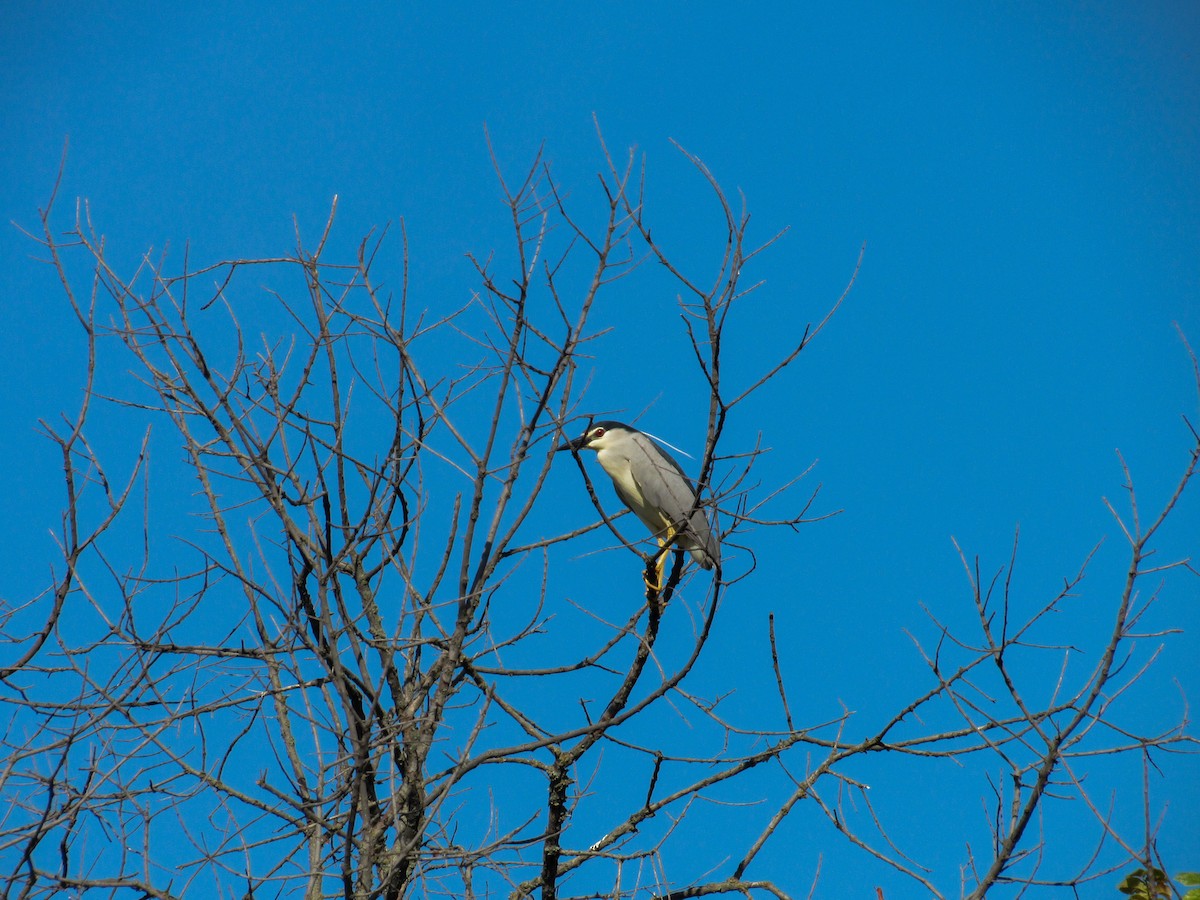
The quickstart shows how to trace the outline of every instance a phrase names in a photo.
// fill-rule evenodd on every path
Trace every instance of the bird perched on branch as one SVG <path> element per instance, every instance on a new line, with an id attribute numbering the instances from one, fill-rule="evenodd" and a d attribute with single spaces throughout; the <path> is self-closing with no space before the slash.
<path id="1" fill-rule="evenodd" d="M 588 449 L 596 451 L 599 464 L 611 478 L 618 497 L 654 535 L 661 547 L 673 544 L 690 553 L 691 557 L 706 570 L 720 563 L 719 545 L 704 511 L 698 503 L 696 488 L 675 459 L 646 434 L 628 425 L 614 421 L 593 422 L 582 436 L 559 447 L 559 451 Z M 658 559 L 658 589 L 662 586 L 665 552 Z"/>

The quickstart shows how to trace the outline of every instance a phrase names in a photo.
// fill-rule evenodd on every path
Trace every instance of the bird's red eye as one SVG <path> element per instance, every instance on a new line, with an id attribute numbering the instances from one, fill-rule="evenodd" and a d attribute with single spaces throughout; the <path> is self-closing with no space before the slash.
<path id="1" fill-rule="evenodd" d="M 605 430 L 602 426 L 597 428 L 592 431 L 592 438 L 597 439 L 601 437 L 605 434 Z"/>

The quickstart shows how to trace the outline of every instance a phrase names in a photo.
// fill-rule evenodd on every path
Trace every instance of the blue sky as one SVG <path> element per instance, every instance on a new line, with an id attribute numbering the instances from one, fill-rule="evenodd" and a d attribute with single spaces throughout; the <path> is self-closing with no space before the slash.
<path id="1" fill-rule="evenodd" d="M 951 537 L 990 574 L 1006 562 L 1019 525 L 1018 588 L 1031 603 L 1052 593 L 1101 539 L 1083 601 L 1107 609 L 1128 560 L 1102 496 L 1124 503 L 1119 447 L 1146 509 L 1162 504 L 1185 462 L 1190 438 L 1180 415 L 1200 420 L 1189 364 L 1174 323 L 1200 348 L 1200 10 L 1195 3 L 833 4 L 459 4 L 404 10 L 389 5 L 212 3 L 192 8 L 118 2 L 86 11 L 63 3 L 9 5 L 0 37 L 7 72 L 0 84 L 0 202 L 4 219 L 33 229 L 70 136 L 60 224 L 67 227 L 69 200 L 85 196 L 114 257 L 130 268 L 146 248 L 190 245 L 193 260 L 279 254 L 294 246 L 293 216 L 313 239 L 339 195 L 338 239 L 349 249 L 372 227 L 404 219 L 410 243 L 412 295 L 434 311 L 459 306 L 474 284 L 464 253 L 485 254 L 507 237 L 483 128 L 507 172 L 519 173 L 543 144 L 556 176 L 583 201 L 602 165 L 592 117 L 617 152 L 634 145 L 647 156 L 649 199 L 668 249 L 700 270 L 720 247 L 705 186 L 668 140 L 699 156 L 731 195 L 743 192 L 759 239 L 791 229 L 758 265 L 765 283 L 730 329 L 733 380 L 784 349 L 841 294 L 865 242 L 864 264 L 852 294 L 826 331 L 771 388 L 730 420 L 738 441 L 772 446 L 762 480 L 777 484 L 819 460 L 808 484 L 822 483 L 816 512 L 845 511 L 793 534 L 752 534 L 759 570 L 727 597 L 714 657 L 739 658 L 761 643 L 768 611 L 790 647 L 787 676 L 816 722 L 837 714 L 839 701 L 870 716 L 911 695 L 923 674 L 905 630 L 929 638 L 922 603 L 952 622 L 970 617 L 969 594 Z M 57 461 L 35 424 L 75 405 L 83 372 L 67 308 L 31 242 L 9 226 L 0 232 L 1 300 L 7 321 L 0 361 L 5 555 L 32 563 L 2 570 L 0 596 L 12 600 L 35 595 L 54 556 L 48 536 L 61 500 Z M 642 418 L 645 428 L 699 454 L 706 401 L 697 382 L 663 382 L 648 331 L 629 324 L 645 309 L 636 284 L 598 314 L 618 327 L 596 350 L 593 407 Z M 1198 580 L 1169 577 L 1150 626 L 1176 629 L 1135 706 L 1156 722 L 1181 712 L 1177 681 L 1193 704 L 1200 693 L 1194 641 L 1200 621 Z M 1166 759 L 1154 801 L 1172 800 L 1159 848 L 1177 869 L 1200 867 L 1188 835 L 1200 833 L 1196 763 Z M 978 790 L 904 781 L 914 821 L 936 821 L 945 807 L 979 809 Z M 1200 501 L 1192 488 L 1161 542 L 1164 559 L 1194 554 L 1200 534 Z M 792 889 L 807 890 L 813 858 L 797 853 Z M 721 669 L 698 675 L 723 686 Z"/>

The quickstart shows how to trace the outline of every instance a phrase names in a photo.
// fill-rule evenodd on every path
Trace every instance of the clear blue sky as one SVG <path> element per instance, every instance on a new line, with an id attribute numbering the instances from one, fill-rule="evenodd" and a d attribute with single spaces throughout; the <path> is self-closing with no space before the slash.
<path id="1" fill-rule="evenodd" d="M 838 296 L 865 241 L 862 274 L 842 311 L 796 365 L 730 424 L 737 441 L 776 448 L 762 470 L 764 483 L 781 482 L 818 459 L 819 511 L 845 511 L 797 533 L 752 535 L 760 568 L 727 597 L 715 653 L 731 659 L 759 653 L 769 610 L 777 613 L 798 715 L 819 722 L 837 714 L 840 700 L 869 718 L 913 695 L 924 674 L 904 629 L 929 639 L 921 604 L 954 622 L 970 616 L 968 589 L 951 540 L 981 556 L 986 573 L 1007 562 L 1014 530 L 1022 530 L 1016 587 L 1028 602 L 1047 597 L 1105 540 L 1081 592 L 1106 611 L 1118 590 L 1126 556 L 1102 497 L 1123 502 L 1117 448 L 1126 456 L 1145 508 L 1158 508 L 1184 464 L 1190 440 L 1180 414 L 1200 420 L 1187 357 L 1172 323 L 1200 347 L 1200 4 L 1178 3 L 8 4 L 0 27 L 0 218 L 32 228 L 71 137 L 60 225 L 77 195 L 89 199 L 111 255 L 130 268 L 144 249 L 190 242 L 193 260 L 286 253 L 293 245 L 293 214 L 311 237 L 339 194 L 339 229 L 347 247 L 369 228 L 404 217 L 413 259 L 413 302 L 436 310 L 460 305 L 472 283 L 464 252 L 485 254 L 505 238 L 484 125 L 510 173 L 527 164 L 542 143 L 558 177 L 584 198 L 602 167 L 591 117 L 597 116 L 611 147 L 645 152 L 662 240 L 700 266 L 712 247 L 704 186 L 667 140 L 674 139 L 703 159 L 730 194 L 743 192 L 760 238 L 790 226 L 789 235 L 761 260 L 764 286 L 732 333 L 732 375 L 781 350 Z M 54 555 L 48 536 L 61 501 L 57 459 L 35 431 L 36 419 L 74 408 L 83 374 L 67 310 L 48 269 L 15 227 L 0 230 L 2 598 L 15 601 L 34 595 Z M 641 302 L 606 311 L 622 328 L 596 349 L 594 407 L 642 412 L 645 427 L 699 454 L 705 399 L 620 360 L 648 349 L 630 322 Z M 1199 701 L 1197 579 L 1170 578 L 1147 628 L 1179 628 L 1136 704 L 1154 722 Z M 1200 869 L 1200 768 L 1191 760 L 1163 760 L 1154 802 L 1172 801 L 1159 847 L 1178 869 Z M 914 823 L 981 809 L 976 787 L 962 793 L 906 780 L 893 802 L 910 804 Z M 1163 540 L 1164 559 L 1200 549 L 1200 498 L 1195 486 Z M 818 851 L 809 835 L 795 836 L 773 864 L 795 866 L 789 887 L 805 892 Z M 935 866 L 955 858 L 963 840 L 949 834 Z M 856 885 L 899 880 L 864 867 Z"/>

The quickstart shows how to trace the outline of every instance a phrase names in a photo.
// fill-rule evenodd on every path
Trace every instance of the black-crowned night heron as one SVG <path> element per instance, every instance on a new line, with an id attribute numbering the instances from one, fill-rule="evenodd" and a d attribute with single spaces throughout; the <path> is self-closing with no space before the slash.
<path id="1" fill-rule="evenodd" d="M 647 435 L 628 425 L 614 421 L 593 422 L 582 436 L 558 448 L 562 450 L 595 450 L 601 467 L 612 479 L 618 497 L 654 535 L 661 547 L 671 543 L 690 553 L 691 557 L 705 569 L 710 569 L 720 561 L 719 545 L 704 510 L 697 506 L 697 490 L 676 460 Z M 662 585 L 664 554 L 658 561 L 658 588 Z"/>

